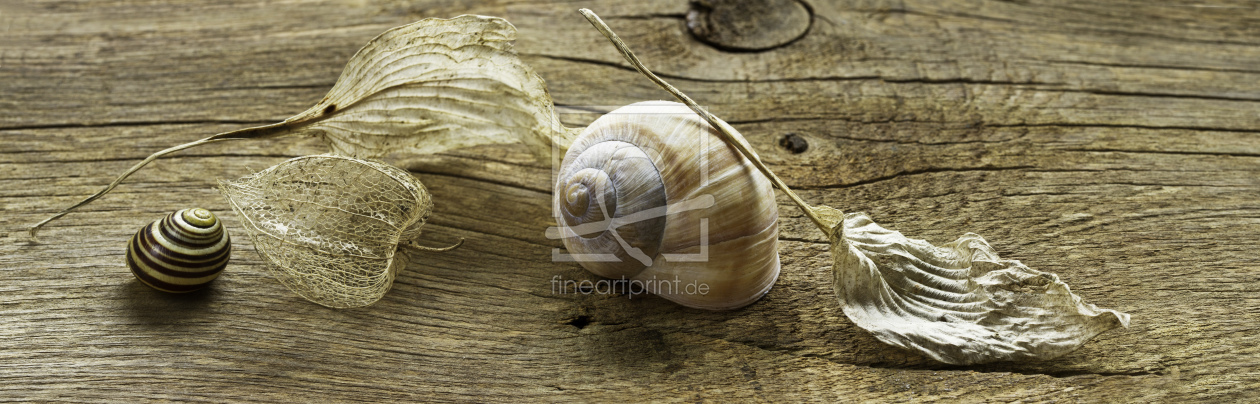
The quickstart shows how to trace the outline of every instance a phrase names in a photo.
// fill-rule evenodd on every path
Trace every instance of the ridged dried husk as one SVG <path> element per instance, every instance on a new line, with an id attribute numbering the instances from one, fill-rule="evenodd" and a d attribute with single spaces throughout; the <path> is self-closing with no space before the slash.
<path id="1" fill-rule="evenodd" d="M 451 19 L 430 18 L 388 30 L 371 41 L 352 57 L 335 85 L 321 101 L 306 111 L 289 119 L 300 131 L 317 134 L 329 144 L 335 154 L 363 158 L 375 158 L 399 151 L 427 154 L 484 144 L 521 142 L 540 156 L 549 156 L 554 142 L 565 148 L 571 135 L 559 123 L 544 81 L 531 67 L 520 60 L 513 47 L 517 32 L 514 26 L 502 18 L 474 15 L 462 15 Z"/>
<path id="2" fill-rule="evenodd" d="M 1074 350 L 1098 334 L 1129 323 L 1129 315 L 1083 302 L 1057 275 L 1032 269 L 1016 260 L 1001 259 L 980 235 L 969 232 L 950 244 L 935 246 L 923 240 L 910 239 L 897 232 L 882 228 L 863 213 L 850 213 L 835 228 L 832 251 L 835 262 L 833 269 L 836 292 L 847 318 L 885 343 L 917 351 L 942 362 L 962 365 L 998 361 L 1054 358 Z M 825 216 L 838 218 L 839 212 L 823 206 L 816 210 L 831 210 Z"/>
<path id="3" fill-rule="evenodd" d="M 257 251 L 268 260 L 275 277 L 289 289 L 315 303 L 334 308 L 362 307 L 376 302 L 390 289 L 397 271 L 406 265 L 406 259 L 399 250 L 399 243 L 414 239 L 432 211 L 430 195 L 420 182 L 407 172 L 388 164 L 333 155 L 316 155 L 296 158 L 234 181 L 220 183 L 220 189 L 238 214 Z"/>

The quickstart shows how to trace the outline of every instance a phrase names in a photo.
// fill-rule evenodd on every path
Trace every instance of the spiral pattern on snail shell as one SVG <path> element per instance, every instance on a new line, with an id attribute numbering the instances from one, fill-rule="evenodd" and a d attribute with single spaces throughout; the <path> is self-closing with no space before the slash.
<path id="1" fill-rule="evenodd" d="M 179 210 L 144 227 L 131 238 L 128 244 L 127 263 L 135 276 L 146 285 L 162 291 L 176 293 L 190 292 L 201 288 L 218 277 L 228 262 L 231 250 L 230 238 L 216 216 L 205 209 L 195 208 Z"/>
<path id="2" fill-rule="evenodd" d="M 658 287 L 648 291 L 685 306 L 713 310 L 735 309 L 753 303 L 770 290 L 780 270 L 777 251 L 778 211 L 771 184 L 751 163 L 719 138 L 716 130 L 682 104 L 667 102 L 641 102 L 614 110 L 592 123 L 577 137 L 562 162 L 554 192 L 554 208 L 565 248 L 582 266 L 593 273 L 616 280 L 642 281 Z M 686 286 L 702 284 L 707 286 L 703 292 Z"/>

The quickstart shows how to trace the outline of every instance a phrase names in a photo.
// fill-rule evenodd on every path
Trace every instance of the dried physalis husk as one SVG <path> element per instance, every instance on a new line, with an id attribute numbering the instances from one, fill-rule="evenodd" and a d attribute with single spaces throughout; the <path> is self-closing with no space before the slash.
<path id="1" fill-rule="evenodd" d="M 332 155 L 319 155 L 296 158 L 234 181 L 220 183 L 220 189 L 239 216 L 257 251 L 268 261 L 275 277 L 289 289 L 315 303 L 334 308 L 363 307 L 378 301 L 390 288 L 398 270 L 406 265 L 406 259 L 399 249 L 400 242 L 409 242 L 417 237 L 432 208 L 429 194 L 420 182 L 407 172 L 388 164 Z"/>
<path id="2" fill-rule="evenodd" d="M 908 239 L 897 232 L 883 229 L 861 213 L 846 215 L 828 206 L 812 206 L 802 200 L 762 162 L 739 133 L 702 108 L 690 98 L 648 70 L 602 20 L 587 8 L 580 12 L 613 43 L 632 66 L 687 105 L 717 129 L 727 143 L 739 151 L 791 199 L 820 230 L 831 239 L 835 289 L 846 317 L 885 343 L 917 351 L 949 364 L 970 364 L 996 361 L 1052 358 L 1074 350 L 1097 334 L 1129 323 L 1129 315 L 1083 303 L 1056 275 L 1034 270 L 1014 260 L 1002 260 L 982 237 L 970 233 L 941 248 L 920 240 Z"/>
<path id="3" fill-rule="evenodd" d="M 428 19 L 387 31 L 371 41 L 351 58 L 337 82 L 324 99 L 306 111 L 287 120 L 303 131 L 321 136 L 336 154 L 364 158 L 376 158 L 395 151 L 430 153 L 484 144 L 520 142 L 528 146 L 539 156 L 548 156 L 554 142 L 565 148 L 573 132 L 560 126 L 544 81 L 513 50 L 512 42 L 516 39 L 516 28 L 502 18 L 472 15 L 463 15 L 452 19 Z"/>

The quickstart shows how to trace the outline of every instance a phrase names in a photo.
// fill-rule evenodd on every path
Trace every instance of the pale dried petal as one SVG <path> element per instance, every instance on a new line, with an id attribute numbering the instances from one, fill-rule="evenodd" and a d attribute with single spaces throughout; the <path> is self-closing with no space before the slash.
<path id="1" fill-rule="evenodd" d="M 484 144 L 523 142 L 539 156 L 549 156 L 553 141 L 566 148 L 569 132 L 560 126 L 544 82 L 531 68 L 519 59 L 511 44 L 516 38 L 516 29 L 506 20 L 494 17 L 465 15 L 450 19 L 427 19 L 389 30 L 372 40 L 350 59 L 338 81 L 323 100 L 308 110 L 288 120 L 305 130 L 318 132 L 337 154 L 362 158 L 376 158 L 394 151 L 430 153 Z"/>
<path id="2" fill-rule="evenodd" d="M 268 260 L 273 273 L 280 282 L 296 293 L 318 304 L 336 308 L 359 307 L 369 305 L 380 299 L 391 287 L 397 270 L 406 265 L 406 257 L 399 255 L 398 243 L 415 238 L 433 208 L 429 195 L 421 183 L 405 171 L 383 163 L 330 155 L 298 157 L 232 182 L 220 182 L 220 189 L 238 214 L 257 251 Z"/>
<path id="3" fill-rule="evenodd" d="M 1121 326 L 1128 327 L 1129 315 L 1082 302 L 1055 274 L 1034 270 L 1015 260 L 1001 260 L 986 241 L 978 235 L 967 233 L 956 241 L 940 247 L 882 228 L 862 213 L 844 215 L 842 228 L 837 227 L 833 239 L 835 288 L 848 319 L 886 343 L 920 352 L 942 362 L 953 364 L 969 364 L 999 361 L 1053 358 L 1074 350 L 1099 333 Z M 830 222 L 839 212 L 826 207 L 819 207 Z"/>

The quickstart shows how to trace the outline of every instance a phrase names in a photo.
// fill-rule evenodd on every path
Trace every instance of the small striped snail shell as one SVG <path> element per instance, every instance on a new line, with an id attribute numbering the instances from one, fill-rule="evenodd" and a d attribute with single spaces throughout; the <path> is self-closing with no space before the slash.
<path id="1" fill-rule="evenodd" d="M 195 208 L 176 211 L 144 227 L 131 238 L 128 244 L 127 263 L 135 276 L 146 285 L 165 292 L 182 293 L 200 289 L 218 277 L 227 264 L 231 249 L 230 238 L 216 216 L 206 209 Z"/>
<path id="2" fill-rule="evenodd" d="M 712 310 L 731 310 L 751 304 L 770 291 L 780 271 L 777 248 L 778 210 L 771 183 L 746 159 L 719 138 L 716 130 L 684 105 L 671 102 L 640 102 L 614 110 L 593 122 L 576 139 L 562 161 L 554 191 L 554 210 L 566 250 L 587 270 L 604 277 L 645 283 L 647 291 L 688 307 Z"/>

